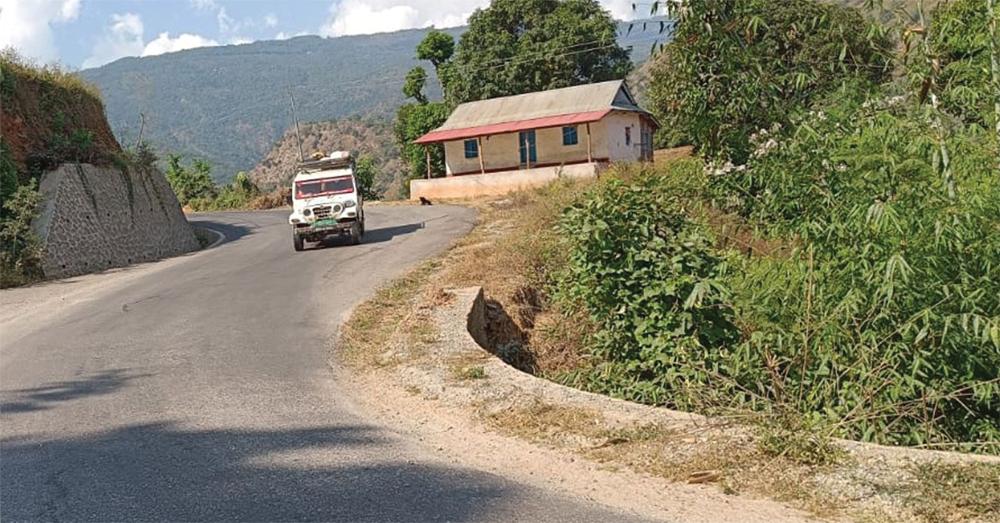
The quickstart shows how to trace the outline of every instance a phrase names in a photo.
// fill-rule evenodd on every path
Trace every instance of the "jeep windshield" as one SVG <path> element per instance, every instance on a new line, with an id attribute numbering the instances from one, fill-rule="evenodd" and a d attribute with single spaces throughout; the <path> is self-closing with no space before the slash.
<path id="1" fill-rule="evenodd" d="M 351 175 L 321 179 L 296 182 L 295 187 L 295 197 L 298 199 L 311 198 L 330 195 L 345 194 L 353 192 L 354 186 Z"/>

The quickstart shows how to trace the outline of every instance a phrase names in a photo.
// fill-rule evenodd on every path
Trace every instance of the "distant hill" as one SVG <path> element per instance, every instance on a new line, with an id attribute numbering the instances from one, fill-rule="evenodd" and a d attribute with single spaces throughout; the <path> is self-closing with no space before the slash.
<path id="1" fill-rule="evenodd" d="M 300 121 L 325 121 L 351 116 L 370 117 L 391 117 L 403 100 L 401 89 L 406 72 L 418 63 L 414 50 L 427 30 L 409 30 L 390 33 L 332 38 L 308 36 L 279 41 L 263 41 L 244 45 L 203 48 L 144 58 L 125 58 L 101 67 L 82 71 L 81 75 L 101 88 L 109 120 L 118 139 L 126 145 L 136 141 L 141 113 L 147 118 L 143 136 L 162 153 L 176 153 L 207 159 L 214 167 L 215 176 L 221 181 L 230 179 L 237 171 L 248 171 L 265 155 L 292 124 L 288 86 L 292 85 Z M 658 21 L 644 22 L 621 23 L 619 44 L 633 49 L 633 59 L 638 62 L 646 60 L 653 42 L 661 38 Z M 428 83 L 431 98 L 440 97 L 433 77 Z M 456 27 L 445 31 L 457 36 L 465 29 Z"/>
<path id="2" fill-rule="evenodd" d="M 366 120 L 354 117 L 341 120 L 300 124 L 303 156 L 308 156 L 315 152 L 328 153 L 337 150 L 347 150 L 370 156 L 379 162 L 379 170 L 375 182 L 376 187 L 388 200 L 402 197 L 401 190 L 405 176 L 406 163 L 400 158 L 399 150 L 394 142 L 391 124 L 386 120 Z M 293 177 L 299 153 L 294 128 L 287 131 L 260 163 L 247 174 L 259 186 L 268 190 L 289 183 Z"/>

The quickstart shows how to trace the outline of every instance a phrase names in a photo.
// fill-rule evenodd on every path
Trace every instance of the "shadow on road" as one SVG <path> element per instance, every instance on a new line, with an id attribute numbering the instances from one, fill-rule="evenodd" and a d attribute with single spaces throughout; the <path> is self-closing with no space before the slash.
<path id="1" fill-rule="evenodd" d="M 281 431 L 182 430 L 169 422 L 130 426 L 90 437 L 40 442 L 2 441 L 3 461 L 0 478 L 3 489 L 3 517 L 12 521 L 431 521 L 483 520 L 502 512 L 507 499 L 526 489 L 488 474 L 449 467 L 405 462 L 364 465 L 341 454 L 336 463 L 323 463 L 320 458 L 335 453 L 364 452 L 368 458 L 378 453 L 364 448 L 386 444 L 375 428 L 364 426 L 338 426 Z"/>
<path id="2" fill-rule="evenodd" d="M 410 224 L 367 230 L 362 240 L 362 244 L 371 244 L 385 242 L 389 241 L 396 237 L 412 233 L 424 228 L 424 223 Z M 316 244 L 316 247 L 325 247 L 342 246 L 350 244 L 348 236 L 331 236 Z"/>
<path id="3" fill-rule="evenodd" d="M 252 229 L 243 225 L 229 224 L 208 219 L 201 219 L 192 217 L 188 217 L 188 222 L 193 226 L 200 227 L 213 230 L 224 234 L 226 238 L 226 242 L 234 242 L 252 233 Z"/>
<path id="4" fill-rule="evenodd" d="M 109 394 L 122 388 L 130 381 L 148 375 L 127 375 L 125 370 L 118 369 L 106 371 L 84 379 L 59 382 L 35 388 L 10 391 L 4 391 L 3 396 L 13 395 L 12 400 L 0 402 L 0 415 L 37 411 L 51 408 L 54 403 L 63 402 L 85 397 Z"/>

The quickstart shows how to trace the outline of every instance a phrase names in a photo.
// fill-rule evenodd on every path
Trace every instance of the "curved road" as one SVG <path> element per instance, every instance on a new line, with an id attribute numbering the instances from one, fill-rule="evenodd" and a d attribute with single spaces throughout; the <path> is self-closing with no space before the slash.
<path id="1" fill-rule="evenodd" d="M 191 221 L 225 233 L 226 242 L 207 251 L 123 270 L 0 293 L 3 304 L 0 326 L 0 519 L 5 521 L 623 521 L 632 519 L 586 501 L 528 487 L 489 473 L 445 464 L 417 442 L 405 439 L 345 399 L 328 365 L 336 327 L 350 308 L 365 298 L 377 285 L 441 251 L 471 228 L 475 213 L 456 207 L 370 206 L 369 231 L 362 246 L 340 245 L 294 254 L 284 211 L 198 215 Z"/>

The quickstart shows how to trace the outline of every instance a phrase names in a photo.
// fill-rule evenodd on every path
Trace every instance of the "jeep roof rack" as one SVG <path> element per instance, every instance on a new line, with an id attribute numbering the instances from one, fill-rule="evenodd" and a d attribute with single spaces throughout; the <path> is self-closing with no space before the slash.
<path id="1" fill-rule="evenodd" d="M 339 151 L 330 154 L 329 156 L 308 160 L 302 161 L 297 164 L 297 170 L 301 173 L 309 173 L 327 170 L 350 167 L 353 161 L 350 154 L 345 151 Z M 318 153 L 313 156 L 320 156 Z"/>

